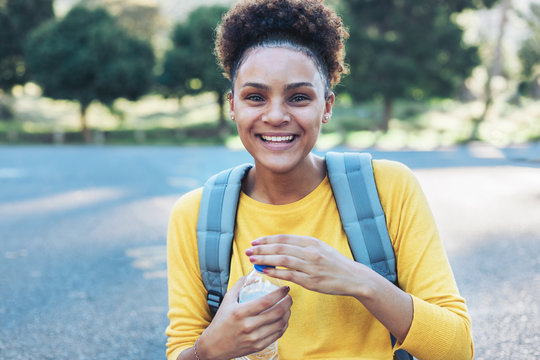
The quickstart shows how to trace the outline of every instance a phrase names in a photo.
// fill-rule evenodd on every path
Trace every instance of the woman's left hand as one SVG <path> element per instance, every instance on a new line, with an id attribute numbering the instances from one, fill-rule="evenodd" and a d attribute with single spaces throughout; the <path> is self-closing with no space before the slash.
<path id="1" fill-rule="evenodd" d="M 372 270 L 365 266 L 352 260 L 325 243 L 313 237 L 290 235 L 273 235 L 259 238 L 253 241 L 252 246 L 246 250 L 246 254 L 254 264 L 269 265 L 280 267 L 275 269 L 266 268 L 264 272 L 273 277 L 293 282 L 307 289 L 326 294 L 355 296 L 367 286 L 365 282 L 368 278 L 362 275 Z"/>

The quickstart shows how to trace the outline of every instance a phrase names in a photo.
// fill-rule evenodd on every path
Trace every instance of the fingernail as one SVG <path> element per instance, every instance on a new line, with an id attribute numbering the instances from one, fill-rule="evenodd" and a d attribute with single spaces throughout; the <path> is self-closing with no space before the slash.
<path id="1" fill-rule="evenodd" d="M 253 240 L 251 243 L 251 245 L 255 246 L 258 245 L 259 245 L 259 241 L 256 239 L 257 240 Z"/>
<path id="2" fill-rule="evenodd" d="M 256 261 L 256 257 L 254 256 L 250 256 L 249 258 L 250 262 L 254 263 Z"/>
<path id="3" fill-rule="evenodd" d="M 248 257 L 249 256 L 253 255 L 253 250 L 252 248 L 247 248 L 249 249 L 246 249 L 245 253 Z"/>

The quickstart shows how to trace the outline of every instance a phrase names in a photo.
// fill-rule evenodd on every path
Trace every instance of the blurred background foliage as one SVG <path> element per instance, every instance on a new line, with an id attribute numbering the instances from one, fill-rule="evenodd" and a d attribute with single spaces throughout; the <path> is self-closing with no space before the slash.
<path id="1" fill-rule="evenodd" d="M 196 144 L 226 143 L 238 147 L 234 126 L 227 118 L 225 95 L 229 84 L 222 76 L 213 54 L 214 28 L 232 1 L 120 0 L 0 0 L 0 143 L 21 143 Z M 337 100 L 332 121 L 324 127 L 319 146 L 323 148 L 343 144 L 358 148 L 374 146 L 428 148 L 478 140 L 504 145 L 540 140 L 540 0 L 378 0 L 327 0 L 342 16 L 351 36 L 347 42 L 347 60 L 352 71 L 336 89 Z"/>

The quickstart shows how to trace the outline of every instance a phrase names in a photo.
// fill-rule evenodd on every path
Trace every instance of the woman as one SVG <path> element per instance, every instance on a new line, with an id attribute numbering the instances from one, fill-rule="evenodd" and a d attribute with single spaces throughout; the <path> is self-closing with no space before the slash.
<path id="1" fill-rule="evenodd" d="M 460 296 L 433 219 L 420 188 L 410 171 L 402 165 L 388 161 L 373 161 L 375 179 L 396 258 L 399 288 L 368 267 L 353 261 L 327 176 L 325 160 L 311 153 L 323 124 L 330 120 L 335 97 L 331 90 L 345 70 L 343 41 L 347 34 L 338 16 L 319 0 L 246 0 L 238 3 L 225 15 L 219 29 L 216 44 L 217 53 L 226 75 L 231 81 L 230 112 L 244 146 L 253 157 L 255 165 L 245 177 L 239 201 L 231 262 L 229 289 L 216 315 L 212 317 L 206 301 L 207 294 L 201 279 L 197 251 L 196 226 L 202 188 L 183 195 L 172 211 L 168 237 L 169 317 L 167 359 L 230 359 L 261 350 L 279 338 L 279 359 L 391 359 L 394 350 L 404 349 L 419 359 L 471 359 L 473 354 L 470 321 L 464 301 Z M 240 304 L 237 299 L 243 278 L 252 268 L 253 264 L 275 265 L 276 269 L 267 269 L 268 275 L 281 279 L 285 286 L 257 300 Z M 389 332 L 395 336 L 397 343 L 392 347 Z"/>

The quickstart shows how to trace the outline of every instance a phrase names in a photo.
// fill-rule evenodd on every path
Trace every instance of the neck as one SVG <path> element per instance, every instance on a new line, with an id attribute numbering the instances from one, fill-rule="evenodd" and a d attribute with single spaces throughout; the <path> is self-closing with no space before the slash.
<path id="1" fill-rule="evenodd" d="M 287 173 L 275 173 L 261 167 L 256 166 L 249 172 L 244 184 L 244 192 L 250 197 L 261 202 L 276 205 L 281 205 L 291 203 L 299 200 L 311 193 L 322 181 L 326 174 L 326 166 L 323 158 L 310 154 L 306 160 L 302 165 Z"/>

